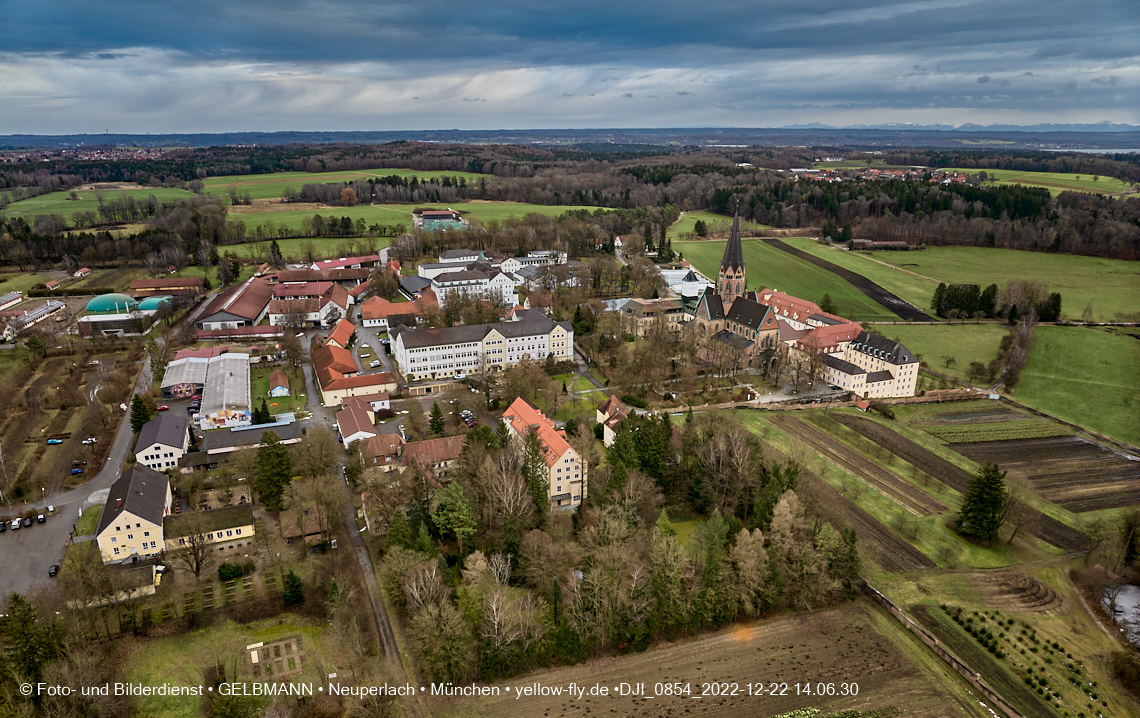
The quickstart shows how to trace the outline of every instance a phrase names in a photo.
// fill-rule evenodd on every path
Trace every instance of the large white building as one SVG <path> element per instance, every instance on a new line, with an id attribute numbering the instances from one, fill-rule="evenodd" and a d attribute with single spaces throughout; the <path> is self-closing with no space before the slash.
<path id="1" fill-rule="evenodd" d="M 535 313 L 528 313 L 528 318 L 519 321 L 424 330 L 416 330 L 401 326 L 390 331 L 392 354 L 407 381 L 416 381 L 449 378 L 459 373 L 480 373 L 499 370 L 529 358 L 535 361 L 545 361 L 550 354 L 557 360 L 573 360 L 573 329 L 570 322 L 556 322 Z"/>
<path id="2" fill-rule="evenodd" d="M 437 275 L 432 279 L 432 287 L 442 308 L 457 296 L 465 296 L 472 299 L 487 300 L 499 303 L 506 306 L 514 306 L 519 302 L 513 278 L 501 271 L 464 270 L 450 272 Z"/>
<path id="3" fill-rule="evenodd" d="M 250 370 L 249 355 L 241 353 L 226 353 L 210 359 L 203 392 L 201 409 L 197 418 L 203 430 L 247 426 L 252 423 L 252 408 L 250 388 Z"/>
<path id="4" fill-rule="evenodd" d="M 536 434 L 541 448 L 541 456 L 548 470 L 548 496 L 552 508 L 567 508 L 579 506 L 586 495 L 586 475 L 587 467 L 580 455 L 568 442 L 564 433 L 556 428 L 551 420 L 524 399 L 519 396 L 504 413 L 502 419 L 512 437 L 517 441 L 522 441 L 531 433 Z"/>

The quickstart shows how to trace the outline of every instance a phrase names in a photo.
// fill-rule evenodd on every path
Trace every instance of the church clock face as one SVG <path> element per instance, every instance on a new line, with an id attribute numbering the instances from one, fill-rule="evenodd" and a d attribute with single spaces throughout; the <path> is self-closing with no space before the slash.
<path id="1" fill-rule="evenodd" d="M 181 398 L 185 398 L 193 396 L 196 387 L 190 383 L 180 383 L 172 386 L 171 388 L 171 392 L 174 397 Z"/>

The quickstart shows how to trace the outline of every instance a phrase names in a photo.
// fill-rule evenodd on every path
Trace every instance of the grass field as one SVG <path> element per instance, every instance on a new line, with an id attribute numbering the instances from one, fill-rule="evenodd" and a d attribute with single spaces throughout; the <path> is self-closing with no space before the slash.
<path id="1" fill-rule="evenodd" d="M 1062 436 L 1066 433 L 1053 422 L 1047 422 L 1034 419 L 1025 419 L 993 423 L 982 423 L 954 426 L 946 425 L 926 426 L 923 430 L 948 444 L 997 441 L 1005 441 Z"/>
<path id="2" fill-rule="evenodd" d="M 873 301 L 841 277 L 772 247 L 760 240 L 744 240 L 742 243 L 747 274 L 747 287 L 752 288 L 767 287 L 818 303 L 826 292 L 831 295 L 841 315 L 861 321 L 897 321 L 898 317 Z M 675 251 L 680 252 L 706 276 L 716 278 L 726 241 L 677 241 L 672 244 Z"/>
<path id="3" fill-rule="evenodd" d="M 1047 188 L 1054 197 L 1067 190 L 1100 194 L 1112 194 L 1124 191 L 1129 185 L 1117 178 L 1102 176 L 1096 180 L 1092 174 L 1054 173 L 995 169 L 984 170 L 991 179 L 987 184 L 1005 185 L 1016 184 Z M 955 171 L 976 174 L 982 170 L 971 169 L 949 168 Z"/>
<path id="4" fill-rule="evenodd" d="M 883 325 L 875 328 L 884 336 L 899 341 L 927 362 L 932 369 L 965 381 L 970 362 L 987 364 L 996 357 L 1001 339 L 1009 331 L 997 324 L 955 324 L 951 325 Z M 953 366 L 945 367 L 944 356 L 952 356 L 956 360 Z"/>
<path id="5" fill-rule="evenodd" d="M 55 192 L 10 204 L 7 208 L 0 212 L 10 218 L 22 217 L 31 218 L 41 215 L 57 214 L 63 216 L 70 224 L 73 213 L 84 211 L 97 212 L 99 205 L 93 192 L 88 190 L 78 190 L 80 199 L 76 201 L 69 200 L 70 191 Z M 135 190 L 107 190 L 104 195 L 104 203 L 126 196 L 132 196 L 137 200 L 144 200 L 153 194 L 159 202 L 181 198 L 192 197 L 193 193 L 186 190 L 170 188 L 144 188 Z"/>
<path id="6" fill-rule="evenodd" d="M 695 233 L 695 225 L 698 220 L 704 221 L 709 229 L 709 233 L 727 232 L 731 229 L 732 218 L 704 211 L 686 212 L 679 220 L 669 227 L 667 235 L 670 239 Z M 768 225 L 742 221 L 742 228 L 750 230 L 761 229 L 771 229 Z"/>
<path id="7" fill-rule="evenodd" d="M 1016 400 L 1061 418 L 1134 445 L 1140 445 L 1140 382 L 1136 381 L 1140 373 L 1140 329 L 1097 329 L 1045 326 L 1037 329 L 1035 342 L 1018 386 L 1011 396 Z"/>
<path id="8" fill-rule="evenodd" d="M 413 219 L 412 211 L 422 205 L 399 204 L 348 207 L 323 206 L 298 209 L 288 204 L 270 204 L 240 206 L 231 210 L 229 218 L 242 220 L 250 232 L 257 226 L 272 222 L 275 228 L 284 227 L 295 231 L 300 228 L 302 220 L 318 214 L 324 217 L 350 217 L 354 220 L 363 219 L 368 224 L 394 225 L 402 223 L 407 231 L 411 231 Z M 462 202 L 445 205 L 462 213 L 469 221 L 473 219 L 485 224 L 490 222 L 522 217 L 532 213 L 553 217 L 559 216 L 570 210 L 584 209 L 592 211 L 599 209 L 591 206 L 541 205 L 512 202 Z M 444 203 L 421 206 L 445 207 Z"/>
<path id="9" fill-rule="evenodd" d="M 1060 254 L 1052 254 L 995 248 L 967 247 L 932 247 L 926 250 L 905 252 L 884 251 L 852 252 L 819 245 L 811 240 L 786 238 L 786 242 L 865 276 L 920 308 L 928 308 L 938 282 L 978 284 L 983 287 L 995 282 L 1000 287 L 1011 280 L 1036 280 L 1063 294 L 1063 318 L 1080 318 L 1085 306 L 1091 303 L 1094 321 L 1135 320 L 1140 313 L 1140 262 Z M 921 275 L 927 279 L 911 276 L 898 269 Z"/>
<path id="10" fill-rule="evenodd" d="M 95 505 L 84 510 L 76 525 L 77 529 L 76 536 L 93 535 L 97 527 L 98 520 L 103 506 Z"/>
<path id="11" fill-rule="evenodd" d="M 283 397 L 268 397 L 268 383 L 272 368 L 255 365 L 251 369 L 250 386 L 251 396 L 255 406 L 260 407 L 260 398 L 265 397 L 270 413 L 274 415 L 288 412 L 303 409 L 307 400 L 304 396 L 305 386 L 303 375 L 300 371 L 287 368 L 283 369 L 290 382 L 291 395 Z"/>
<path id="12" fill-rule="evenodd" d="M 299 192 L 304 184 L 342 182 L 396 175 L 402 177 L 416 176 L 422 179 L 438 178 L 444 175 L 454 178 L 463 177 L 470 183 L 484 179 L 490 184 L 496 180 L 493 176 L 464 172 L 440 171 L 425 171 L 405 169 L 378 169 L 324 172 L 280 172 L 269 174 L 225 176 L 207 178 L 204 182 L 207 191 L 220 194 L 227 193 L 232 186 L 242 193 L 249 192 L 252 199 L 279 198 L 288 186 Z"/>

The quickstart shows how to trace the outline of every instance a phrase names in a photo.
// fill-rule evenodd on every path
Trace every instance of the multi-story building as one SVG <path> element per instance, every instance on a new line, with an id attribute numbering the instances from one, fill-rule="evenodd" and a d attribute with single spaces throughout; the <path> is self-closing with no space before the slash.
<path id="1" fill-rule="evenodd" d="M 548 470 L 548 495 L 552 508 L 563 507 L 569 508 L 579 506 L 586 494 L 586 476 L 587 468 L 580 455 L 568 442 L 563 432 L 555 428 L 553 422 L 523 398 L 518 397 L 505 412 L 502 419 L 512 437 L 517 441 L 523 441 L 531 433 L 537 436 L 542 458 Z"/>
<path id="2" fill-rule="evenodd" d="M 298 328 L 302 326 L 327 327 L 346 316 L 351 300 L 348 290 L 336 282 L 300 282 L 273 285 L 274 298 L 269 304 L 268 312 L 271 326 L 283 325 Z"/>
<path id="3" fill-rule="evenodd" d="M 207 511 L 196 511 L 166 516 L 163 522 L 163 532 L 166 551 L 179 551 L 195 545 L 219 545 L 216 551 L 223 553 L 227 550 L 236 550 L 242 546 L 251 544 L 255 533 L 255 524 L 250 503 L 246 503 Z"/>
<path id="4" fill-rule="evenodd" d="M 526 358 L 536 361 L 544 361 L 551 355 L 557 360 L 573 360 L 573 329 L 570 322 L 555 322 L 536 313 L 528 313 L 527 317 L 519 321 L 424 330 L 416 330 L 401 326 L 390 330 L 392 354 L 408 382 L 449 378 L 461 373 L 495 371 L 516 364 Z"/>
<path id="5" fill-rule="evenodd" d="M 513 279 L 503 272 L 496 270 L 487 271 L 472 269 L 473 270 L 453 271 L 436 275 L 432 280 L 432 287 L 442 308 L 456 296 L 464 296 L 470 299 L 487 300 L 500 303 L 506 306 L 513 306 L 519 302 Z"/>
<path id="6" fill-rule="evenodd" d="M 623 328 L 633 333 L 640 338 L 648 335 L 655 325 L 659 325 L 671 331 L 680 331 L 683 325 L 684 315 L 683 301 L 679 298 L 642 299 L 634 298 L 626 302 L 621 311 L 623 322 Z"/>
<path id="7" fill-rule="evenodd" d="M 163 520 L 170 512 L 172 497 L 168 477 L 142 464 L 136 463 L 126 468 L 111 487 L 97 526 L 96 539 L 104 563 L 115 563 L 158 555 L 163 549 Z"/>
<path id="8" fill-rule="evenodd" d="M 177 467 L 182 456 L 186 453 L 189 443 L 189 419 L 172 412 L 160 412 L 156 417 L 142 426 L 136 444 L 135 452 L 136 462 L 158 471 L 163 472 Z"/>

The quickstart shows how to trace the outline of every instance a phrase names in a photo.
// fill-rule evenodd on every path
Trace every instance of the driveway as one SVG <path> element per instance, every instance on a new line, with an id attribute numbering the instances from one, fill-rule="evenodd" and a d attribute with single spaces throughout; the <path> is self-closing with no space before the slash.
<path id="1" fill-rule="evenodd" d="M 134 440 L 129 421 L 129 412 L 124 412 L 102 471 L 84 485 L 67 491 L 47 493 L 46 500 L 39 500 L 4 508 L 4 512 L 13 514 L 33 508 L 42 509 L 48 504 L 54 505 L 57 513 L 47 517 L 46 524 L 36 524 L 18 531 L 6 530 L 0 537 L 0 595 L 5 597 L 12 592 L 30 593 L 40 586 L 57 580 L 47 576 L 48 568 L 53 564 L 62 563 L 63 554 L 78 517 L 92 493 L 107 490 L 120 475 Z M 145 359 L 133 393 L 138 393 L 139 387 L 148 387 L 152 384 L 149 360 Z M 100 499 L 106 500 L 105 493 Z"/>

